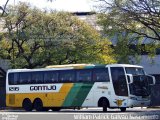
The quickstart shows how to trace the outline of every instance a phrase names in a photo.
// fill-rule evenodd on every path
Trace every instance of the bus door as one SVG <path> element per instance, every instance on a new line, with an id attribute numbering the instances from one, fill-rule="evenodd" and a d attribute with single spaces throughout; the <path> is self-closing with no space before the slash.
<path id="1" fill-rule="evenodd" d="M 123 67 L 112 67 L 110 68 L 111 70 L 111 75 L 112 79 L 113 87 L 115 93 L 115 97 L 112 98 L 114 98 L 113 101 L 115 103 L 113 103 L 115 107 L 127 107 L 128 99 L 128 90 L 127 85 L 126 78 L 125 74 L 124 69 Z"/>

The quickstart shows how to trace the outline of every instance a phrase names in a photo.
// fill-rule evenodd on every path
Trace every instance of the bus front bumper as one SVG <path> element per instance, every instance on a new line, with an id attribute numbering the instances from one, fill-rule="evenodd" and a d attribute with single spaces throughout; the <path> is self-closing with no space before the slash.
<path id="1" fill-rule="evenodd" d="M 150 99 L 145 99 L 141 98 L 143 99 L 137 99 L 139 98 L 135 99 L 137 98 L 133 99 L 129 99 L 128 103 L 128 107 L 146 107 L 150 105 Z"/>

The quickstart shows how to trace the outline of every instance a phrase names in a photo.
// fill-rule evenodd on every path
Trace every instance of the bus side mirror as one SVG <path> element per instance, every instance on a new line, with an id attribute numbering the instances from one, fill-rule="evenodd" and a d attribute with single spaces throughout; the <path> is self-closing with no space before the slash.
<path id="1" fill-rule="evenodd" d="M 127 76 L 128 84 L 134 83 L 133 82 L 133 78 L 132 74 L 127 74 Z"/>
<path id="2" fill-rule="evenodd" d="M 147 75 L 149 84 L 151 85 L 155 85 L 156 81 L 155 77 L 150 75 Z"/>

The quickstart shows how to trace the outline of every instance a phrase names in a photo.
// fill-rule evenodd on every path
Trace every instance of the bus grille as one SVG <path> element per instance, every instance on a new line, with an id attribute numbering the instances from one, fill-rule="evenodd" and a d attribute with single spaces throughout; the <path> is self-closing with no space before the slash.
<path id="1" fill-rule="evenodd" d="M 11 105 L 15 104 L 15 95 L 14 94 L 10 94 L 9 97 L 9 104 L 11 104 Z"/>

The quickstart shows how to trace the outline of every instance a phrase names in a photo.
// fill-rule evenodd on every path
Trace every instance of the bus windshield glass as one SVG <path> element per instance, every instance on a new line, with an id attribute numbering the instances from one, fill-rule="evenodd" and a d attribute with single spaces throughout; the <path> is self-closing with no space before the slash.
<path id="1" fill-rule="evenodd" d="M 129 86 L 130 90 L 130 92 L 132 95 L 141 96 L 148 96 L 150 93 L 150 89 L 149 91 L 150 87 L 149 89 L 148 77 L 146 76 L 144 71 L 143 68 L 131 67 L 126 67 L 125 70 L 126 68 L 126 73 L 128 74 L 132 74 L 133 76 L 133 84 L 132 82 Z"/>
<path id="2" fill-rule="evenodd" d="M 126 67 L 126 69 L 125 67 L 126 71 L 127 74 L 138 75 L 145 75 L 143 68 L 131 67 Z"/>

